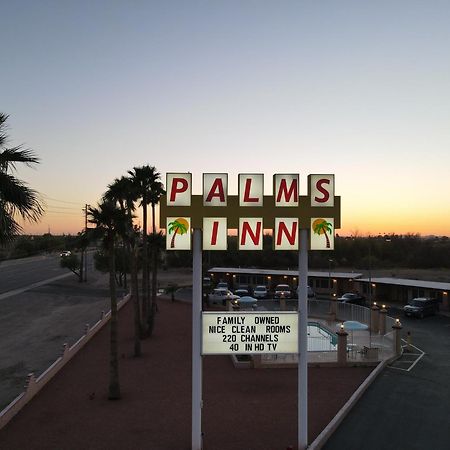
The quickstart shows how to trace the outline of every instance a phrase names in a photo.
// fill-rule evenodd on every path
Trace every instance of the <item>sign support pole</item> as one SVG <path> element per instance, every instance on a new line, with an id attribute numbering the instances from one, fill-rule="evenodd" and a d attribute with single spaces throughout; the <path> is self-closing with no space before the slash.
<path id="1" fill-rule="evenodd" d="M 201 324 L 202 304 L 202 252 L 201 248 L 202 234 L 201 229 L 193 229 L 193 282 L 192 305 L 192 450 L 202 450 L 202 444 L 201 418 L 202 400 L 202 361 L 201 350 L 202 328 Z"/>
<path id="2" fill-rule="evenodd" d="M 298 359 L 298 450 L 306 450 L 308 443 L 308 375 L 307 346 L 308 296 L 307 295 L 308 273 L 308 229 L 300 229 L 299 244 L 299 255 L 298 266 L 299 270 L 298 279 L 298 307 L 299 319 L 298 342 L 298 350 L 299 354 Z"/>

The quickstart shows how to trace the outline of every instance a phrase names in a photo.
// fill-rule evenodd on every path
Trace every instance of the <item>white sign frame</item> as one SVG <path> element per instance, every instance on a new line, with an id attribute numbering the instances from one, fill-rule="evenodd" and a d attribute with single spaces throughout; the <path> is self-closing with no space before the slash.
<path id="1" fill-rule="evenodd" d="M 277 311 L 273 312 L 265 311 L 223 311 L 217 312 L 207 311 L 202 313 L 202 344 L 201 349 L 202 355 L 257 354 L 298 354 L 298 338 L 299 320 L 297 311 Z"/>

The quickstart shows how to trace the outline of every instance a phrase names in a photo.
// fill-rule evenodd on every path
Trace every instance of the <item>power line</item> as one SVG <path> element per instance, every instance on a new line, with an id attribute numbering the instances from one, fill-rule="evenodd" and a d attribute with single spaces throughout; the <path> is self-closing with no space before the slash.
<path id="1" fill-rule="evenodd" d="M 76 216 L 80 216 L 80 214 L 75 212 L 60 211 L 50 210 L 46 209 L 45 212 L 47 214 L 55 215 L 56 214 L 69 215 Z"/>
<path id="2" fill-rule="evenodd" d="M 63 200 L 53 198 L 48 196 L 44 194 L 42 194 L 44 198 L 54 201 L 69 204 L 77 205 L 81 207 L 82 207 L 83 204 L 80 202 L 74 202 Z"/>
<path id="3" fill-rule="evenodd" d="M 69 210 L 83 211 L 83 208 L 67 207 L 56 205 L 46 205 L 50 208 L 55 208 Z"/>

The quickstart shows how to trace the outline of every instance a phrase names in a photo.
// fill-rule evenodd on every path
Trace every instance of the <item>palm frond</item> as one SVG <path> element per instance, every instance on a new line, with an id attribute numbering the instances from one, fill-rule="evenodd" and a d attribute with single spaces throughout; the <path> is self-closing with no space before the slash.
<path id="1" fill-rule="evenodd" d="M 7 171 L 10 167 L 16 171 L 16 163 L 23 163 L 30 167 L 35 164 L 37 164 L 41 161 L 31 149 L 23 149 L 22 146 L 16 146 L 18 147 L 4 149 L 0 154 L 0 170 Z"/>

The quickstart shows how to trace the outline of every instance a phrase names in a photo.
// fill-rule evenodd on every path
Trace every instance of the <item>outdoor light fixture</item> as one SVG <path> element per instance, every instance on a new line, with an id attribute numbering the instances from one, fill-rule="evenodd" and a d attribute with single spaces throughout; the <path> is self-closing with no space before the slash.
<path id="1" fill-rule="evenodd" d="M 344 331 L 344 323 L 341 323 L 340 328 L 341 331 Z"/>
<path id="2" fill-rule="evenodd" d="M 382 307 L 384 309 L 386 309 L 386 305 L 383 304 Z"/>
<path id="3" fill-rule="evenodd" d="M 377 306 L 377 303 L 375 302 L 373 302 L 373 306 Z"/>
<path id="4" fill-rule="evenodd" d="M 402 325 L 400 324 L 400 320 L 398 317 L 395 322 L 396 327 L 397 326 L 398 326 Z"/>

